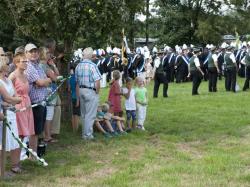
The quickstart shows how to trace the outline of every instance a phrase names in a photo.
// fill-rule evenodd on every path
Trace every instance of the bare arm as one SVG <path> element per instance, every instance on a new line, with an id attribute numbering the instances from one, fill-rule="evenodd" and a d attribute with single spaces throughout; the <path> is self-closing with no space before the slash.
<path id="1" fill-rule="evenodd" d="M 13 105 L 17 104 L 21 102 L 21 98 L 19 97 L 14 97 L 10 96 L 6 90 L 3 86 L 0 86 L 0 93 L 2 96 L 4 101 Z"/>
<path id="2" fill-rule="evenodd" d="M 43 79 L 39 79 L 34 83 L 39 87 L 45 87 L 49 86 L 50 82 L 51 84 L 51 79 L 50 78 L 47 78 Z"/>
<path id="3" fill-rule="evenodd" d="M 100 90 L 100 80 L 97 80 L 95 83 L 96 93 L 99 94 Z"/>

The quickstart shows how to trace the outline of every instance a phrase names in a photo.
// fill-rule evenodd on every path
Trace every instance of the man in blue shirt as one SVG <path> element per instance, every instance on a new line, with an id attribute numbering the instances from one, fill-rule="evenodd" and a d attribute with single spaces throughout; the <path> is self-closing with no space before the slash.
<path id="1" fill-rule="evenodd" d="M 93 49 L 90 47 L 84 49 L 83 54 L 83 58 L 77 66 L 75 71 L 76 83 L 76 88 L 77 102 L 78 104 L 80 100 L 80 107 L 83 124 L 82 138 L 86 140 L 90 140 L 94 138 L 93 135 L 93 126 L 96 116 L 99 99 L 99 95 L 101 75 L 98 69 L 97 65 L 92 62 Z"/>

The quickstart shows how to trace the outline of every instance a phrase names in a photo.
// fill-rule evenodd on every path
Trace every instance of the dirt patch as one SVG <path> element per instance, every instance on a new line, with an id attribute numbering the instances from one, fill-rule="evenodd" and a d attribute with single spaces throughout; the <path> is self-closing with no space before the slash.
<path id="1" fill-rule="evenodd" d="M 129 158 L 128 156 L 129 160 L 134 161 L 139 160 L 143 155 L 145 151 L 145 147 L 141 146 L 134 146 L 130 148 L 128 152 Z"/>
<path id="2" fill-rule="evenodd" d="M 191 156 L 191 158 L 196 159 L 201 159 L 203 156 L 201 152 L 202 151 L 200 151 L 195 147 L 201 144 L 201 142 L 190 142 L 188 143 L 177 143 L 176 146 L 178 151 L 185 153 Z"/>

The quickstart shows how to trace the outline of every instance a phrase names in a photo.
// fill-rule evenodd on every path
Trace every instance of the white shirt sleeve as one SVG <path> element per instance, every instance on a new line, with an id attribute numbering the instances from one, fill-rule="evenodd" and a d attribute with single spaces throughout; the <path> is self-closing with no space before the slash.
<path id="1" fill-rule="evenodd" d="M 218 58 L 218 57 L 215 53 L 214 55 L 213 53 L 212 58 L 214 61 L 215 62 L 217 62 Z"/>
<path id="2" fill-rule="evenodd" d="M 198 58 L 197 57 L 194 59 L 195 65 L 196 67 L 200 67 L 200 63 Z"/>
<path id="3" fill-rule="evenodd" d="M 230 55 L 230 59 L 234 62 L 232 63 L 236 63 L 235 55 L 232 53 Z"/>

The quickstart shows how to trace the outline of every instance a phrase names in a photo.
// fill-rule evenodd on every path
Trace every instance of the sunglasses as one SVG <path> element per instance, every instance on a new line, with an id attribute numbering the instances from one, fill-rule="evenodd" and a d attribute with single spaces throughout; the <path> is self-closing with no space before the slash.
<path id="1" fill-rule="evenodd" d="M 29 61 L 25 60 L 27 61 L 19 61 L 22 63 L 27 63 Z"/>

